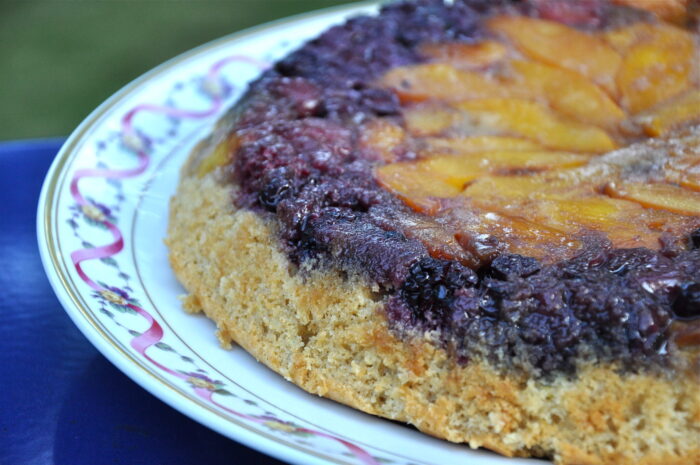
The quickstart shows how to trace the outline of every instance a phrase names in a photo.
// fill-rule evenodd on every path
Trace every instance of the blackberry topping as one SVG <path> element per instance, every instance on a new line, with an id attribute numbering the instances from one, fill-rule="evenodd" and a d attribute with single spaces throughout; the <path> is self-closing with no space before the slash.
<path id="1" fill-rule="evenodd" d="M 284 169 L 280 169 L 271 173 L 270 178 L 258 194 L 259 201 L 262 206 L 269 211 L 274 212 L 276 209 L 280 201 L 293 195 L 293 187 L 291 183 L 284 173 Z"/>
<path id="2" fill-rule="evenodd" d="M 392 116 L 400 114 L 400 106 L 398 98 L 395 93 L 382 89 L 369 88 L 362 91 L 360 101 L 361 105 L 367 108 L 378 116 Z"/>
<path id="3" fill-rule="evenodd" d="M 678 319 L 688 320 L 700 318 L 700 283 L 696 282 L 684 283 L 680 288 L 679 293 L 673 304 L 673 312 Z"/>
<path id="4" fill-rule="evenodd" d="M 476 278 L 473 272 L 455 262 L 426 258 L 412 265 L 401 289 L 400 293 L 414 313 L 414 318 L 427 324 L 432 327 L 441 326 L 444 318 L 449 310 L 449 306 L 456 290 L 466 286 L 475 284 Z"/>
<path id="5" fill-rule="evenodd" d="M 526 257 L 515 254 L 503 254 L 494 259 L 490 265 L 486 270 L 486 275 L 499 279 L 505 279 L 519 277 L 527 277 L 536 273 L 541 269 L 541 265 L 538 260 L 531 257 Z"/>
<path id="6" fill-rule="evenodd" d="M 696 229 L 698 230 L 693 231 L 690 236 L 690 240 L 692 248 L 696 249 L 700 249 L 700 229 Z"/>
<path id="7" fill-rule="evenodd" d="M 282 243 L 292 261 L 298 264 L 308 260 L 365 276 L 386 300 L 386 314 L 390 327 L 400 332 L 436 330 L 439 340 L 463 364 L 477 356 L 490 360 L 498 367 L 532 370 L 536 373 L 573 372 L 579 353 L 637 369 L 658 364 L 675 320 L 700 319 L 700 284 L 695 279 L 700 273 L 700 228 L 690 235 L 688 248 L 673 249 L 673 253 L 643 249 L 616 249 L 602 238 L 586 238 L 587 245 L 578 256 L 551 265 L 526 256 L 505 253 L 498 243 L 472 241 L 448 231 L 454 246 L 488 258 L 478 274 L 456 261 L 427 248 L 437 223 L 426 221 L 374 181 L 372 161 L 365 159 L 360 144 L 363 124 L 373 118 L 384 117 L 393 122 L 401 119 L 401 105 L 395 92 L 372 87 L 377 78 L 393 67 L 422 62 L 415 44 L 478 40 L 483 35 L 478 18 L 497 10 L 551 18 L 591 29 L 615 20 L 596 1 L 588 2 L 593 8 L 547 2 L 504 0 L 422 0 L 386 6 L 379 17 L 359 17 L 333 28 L 287 57 L 252 84 L 234 129 L 242 144 L 234 156 L 233 179 L 241 190 L 234 200 L 239 207 L 254 209 L 276 218 Z"/>

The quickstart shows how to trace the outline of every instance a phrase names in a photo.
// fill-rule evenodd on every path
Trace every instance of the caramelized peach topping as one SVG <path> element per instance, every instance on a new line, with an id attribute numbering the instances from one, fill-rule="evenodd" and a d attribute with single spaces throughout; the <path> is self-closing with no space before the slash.
<path id="1" fill-rule="evenodd" d="M 614 2 L 623 5 L 631 6 L 637 8 L 641 8 L 653 13 L 663 19 L 676 23 L 682 23 L 686 21 L 689 9 L 689 0 L 675 0 L 661 1 L 649 0 L 642 2 L 638 0 L 614 0 Z"/>
<path id="2" fill-rule="evenodd" d="M 700 192 L 700 157 L 685 156 L 677 158 L 671 163 L 667 163 L 664 169 L 665 177 L 668 182 L 675 184 L 694 191 Z"/>
<path id="3" fill-rule="evenodd" d="M 472 69 L 478 69 L 493 65 L 504 59 L 508 52 L 507 46 L 499 42 L 491 40 L 474 43 L 460 43 L 426 44 L 422 45 L 419 49 L 420 53 L 429 57 L 438 62 L 446 62 L 459 68 Z"/>
<path id="4" fill-rule="evenodd" d="M 637 113 L 648 109 L 682 93 L 691 87 L 691 75 L 693 60 L 697 60 L 697 50 L 690 36 L 681 35 L 673 38 L 661 35 L 649 41 L 643 41 L 631 47 L 624 58 L 616 79 L 621 95 L 621 103 L 632 113 Z"/>
<path id="5" fill-rule="evenodd" d="M 547 102 L 555 110 L 563 115 L 579 122 L 595 125 L 605 128 L 613 128 L 625 118 L 623 110 L 599 87 L 580 74 L 569 70 L 541 63 L 530 61 L 514 61 L 512 65 L 516 78 L 522 87 L 524 95 L 530 92 L 530 97 Z"/>
<path id="6" fill-rule="evenodd" d="M 555 22 L 525 17 L 498 16 L 490 20 L 488 24 L 491 30 L 505 37 L 515 45 L 517 49 L 533 60 L 559 67 L 581 74 L 602 87 L 612 95 L 616 95 L 615 78 L 623 58 L 602 38 Z"/>
<path id="7" fill-rule="evenodd" d="M 516 99 L 478 99 L 462 102 L 457 106 L 464 114 L 469 124 L 479 130 L 523 137 L 537 142 L 553 150 L 566 150 L 584 152 L 602 153 L 615 149 L 616 145 L 610 136 L 603 130 L 597 127 L 565 120 L 544 105 L 526 100 Z"/>
<path id="8" fill-rule="evenodd" d="M 678 127 L 691 122 L 700 122 L 700 89 L 693 89 L 680 97 L 662 105 L 651 111 L 642 115 L 637 119 L 647 135 L 653 137 L 661 136 Z"/>
<path id="9" fill-rule="evenodd" d="M 597 32 L 583 31 L 553 21 L 513 16 L 495 16 L 486 21 L 492 37 L 476 43 L 429 43 L 418 49 L 427 62 L 393 69 L 380 78 L 377 85 L 395 90 L 404 107 L 402 128 L 393 123 L 374 123 L 362 140 L 382 159 L 374 174 L 379 183 L 419 213 L 433 216 L 438 223 L 456 232 L 435 251 L 436 256 L 466 260 L 454 252 L 457 243 L 472 257 L 483 259 L 496 251 L 509 251 L 548 260 L 560 259 L 579 249 L 586 236 L 602 235 L 618 247 L 660 248 L 663 234 L 686 235 L 700 224 L 700 147 L 681 155 L 670 151 L 650 169 L 613 155 L 600 155 L 639 141 L 640 133 L 650 137 L 668 137 L 681 128 L 700 123 L 700 94 L 697 44 L 689 32 L 664 22 L 645 22 Z M 397 162 L 393 156 L 396 145 L 410 143 L 416 160 Z"/>
<path id="10" fill-rule="evenodd" d="M 231 136 L 222 140 L 216 145 L 211 154 L 199 162 L 197 169 L 197 174 L 200 178 L 204 176 L 215 169 L 226 165 L 230 160 L 231 156 L 236 150 L 240 142 L 237 137 Z"/>
<path id="11" fill-rule="evenodd" d="M 424 146 L 424 153 L 429 154 L 440 154 L 451 153 L 455 154 L 474 153 L 503 150 L 504 151 L 533 150 L 542 149 L 542 146 L 532 141 L 523 138 L 499 136 L 472 136 L 470 137 L 440 137 L 426 138 L 421 141 Z"/>
<path id="12" fill-rule="evenodd" d="M 497 79 L 486 73 L 474 71 L 463 70 L 451 65 L 442 63 L 429 63 L 396 68 L 385 74 L 381 80 L 381 85 L 393 88 L 397 93 L 402 102 L 417 102 L 434 99 L 449 101 L 458 101 L 472 98 L 508 96 L 509 89 L 501 84 Z"/>
<path id="13" fill-rule="evenodd" d="M 399 125 L 384 119 L 375 119 L 364 125 L 360 142 L 361 148 L 366 151 L 371 158 L 377 158 L 386 163 L 397 161 L 397 149 L 403 144 L 405 137 L 405 130 Z"/>
<path id="14" fill-rule="evenodd" d="M 683 215 L 689 215 L 700 216 L 700 193 L 690 192 L 685 189 L 669 184 L 655 184 L 629 182 L 625 183 L 611 183 L 606 186 L 606 193 L 613 197 L 630 200 L 638 203 L 645 207 L 649 208 L 665 210 Z"/>

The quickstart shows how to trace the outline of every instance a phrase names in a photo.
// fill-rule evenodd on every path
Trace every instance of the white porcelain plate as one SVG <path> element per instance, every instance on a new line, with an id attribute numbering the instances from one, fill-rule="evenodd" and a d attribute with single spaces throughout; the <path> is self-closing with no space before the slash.
<path id="1" fill-rule="evenodd" d="M 403 425 L 377 418 L 304 392 L 254 360 L 239 347 L 227 352 L 218 346 L 213 323 L 204 317 L 185 314 L 177 297 L 184 292 L 168 266 L 167 251 L 162 241 L 166 232 L 168 201 L 175 189 L 179 167 L 195 143 L 205 135 L 217 119 L 244 91 L 247 83 L 271 63 L 331 25 L 357 13 L 375 11 L 377 7 L 365 4 L 313 13 L 236 34 L 191 51 L 159 67 L 127 86 L 94 111 L 69 138 L 47 174 L 38 210 L 38 230 L 40 249 L 47 274 L 66 311 L 91 342 L 124 373 L 174 408 L 226 436 L 291 463 L 388 464 L 426 464 L 513 465 L 537 461 L 504 458 L 487 451 L 478 451 L 432 438 Z"/>

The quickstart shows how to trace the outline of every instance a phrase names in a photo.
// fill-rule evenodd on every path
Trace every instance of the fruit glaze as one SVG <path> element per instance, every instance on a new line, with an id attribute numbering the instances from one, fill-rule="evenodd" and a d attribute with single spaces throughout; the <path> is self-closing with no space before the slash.
<path id="1" fill-rule="evenodd" d="M 402 338 L 428 333 L 462 363 L 484 358 L 502 369 L 524 371 L 543 378 L 556 373 L 574 374 L 581 362 L 611 362 L 626 370 L 672 369 L 682 351 L 700 345 L 700 99 L 697 23 L 690 13 L 665 21 L 651 13 L 600 1 L 585 2 L 492 0 L 419 1 L 386 5 L 377 17 L 358 17 L 327 31 L 265 72 L 231 113 L 233 129 L 202 170 L 225 164 L 236 192 L 233 203 L 270 218 L 291 261 L 360 274 L 384 301 L 388 324 Z"/>

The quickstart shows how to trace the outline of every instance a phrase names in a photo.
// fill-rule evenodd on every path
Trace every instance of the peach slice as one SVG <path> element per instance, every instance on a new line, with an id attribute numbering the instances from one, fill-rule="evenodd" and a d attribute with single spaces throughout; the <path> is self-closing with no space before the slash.
<path id="1" fill-rule="evenodd" d="M 437 173 L 448 182 L 460 188 L 480 175 L 491 173 L 535 171 L 557 168 L 566 168 L 580 166 L 588 162 L 589 158 L 583 155 L 564 152 L 534 151 L 494 151 L 479 153 L 466 153 L 458 155 L 435 156 L 419 162 L 425 166 L 429 171 Z"/>
<path id="2" fill-rule="evenodd" d="M 578 166 L 587 162 L 589 158 L 582 155 L 563 152 L 529 151 L 498 151 L 482 153 L 435 156 L 415 162 L 402 162 L 381 166 L 375 170 L 375 177 L 381 185 L 401 198 L 414 209 L 425 213 L 434 214 L 440 206 L 439 198 L 448 198 L 458 196 L 465 184 L 489 173 L 548 169 L 556 167 Z"/>
<path id="3" fill-rule="evenodd" d="M 434 156 L 415 163 L 420 171 L 427 176 L 432 176 L 452 186 L 456 189 L 458 194 L 461 191 L 465 184 L 488 172 L 489 167 L 479 163 L 484 160 L 480 157 L 475 159 L 468 156 L 449 156 Z"/>
<path id="4" fill-rule="evenodd" d="M 557 199 L 549 201 L 544 201 L 540 203 L 540 211 L 554 224 L 558 225 L 564 229 L 570 229 L 571 225 L 580 225 L 591 228 L 595 230 L 600 230 L 609 229 L 601 227 L 606 223 L 610 223 L 613 217 L 614 217 L 630 205 L 613 199 L 609 199 L 603 196 L 592 196 L 591 197 L 564 199 Z"/>
<path id="5" fill-rule="evenodd" d="M 545 202 L 540 206 L 540 213 L 545 223 L 553 227 L 570 228 L 575 225 L 586 230 L 603 232 L 615 247 L 646 247 L 652 249 L 658 249 L 660 245 L 659 241 L 660 233 L 649 229 L 646 224 L 653 221 L 655 215 L 648 215 L 640 205 L 623 199 L 608 198 L 601 195 L 593 197 Z"/>
<path id="6" fill-rule="evenodd" d="M 678 184 L 684 188 L 700 192 L 700 160 L 696 159 L 693 163 L 688 163 L 684 165 L 680 164 L 672 167 L 665 167 L 666 180 Z"/>
<path id="7" fill-rule="evenodd" d="M 621 183 L 611 183 L 606 186 L 606 193 L 612 197 L 625 199 L 636 202 L 645 207 L 649 208 L 665 210 L 683 215 L 696 216 L 700 216 L 700 193 L 695 192 L 672 185 L 668 184 L 651 184 L 631 182 L 623 182 Z"/>
<path id="8" fill-rule="evenodd" d="M 510 216 L 501 214 L 487 208 L 483 209 L 476 206 L 468 199 L 459 198 L 451 201 L 453 207 L 449 213 L 449 221 L 457 231 L 455 237 L 462 246 L 472 254 L 484 260 L 492 258 L 494 253 L 508 251 L 547 260 L 548 256 L 553 261 L 558 260 L 580 247 L 580 243 L 561 231 L 534 223 L 518 216 Z"/>
<path id="9" fill-rule="evenodd" d="M 506 57 L 508 50 L 504 44 L 491 40 L 474 43 L 463 43 L 457 42 L 424 44 L 420 46 L 419 52 L 437 62 L 447 62 L 458 68 L 473 69 L 484 68 L 499 62 Z"/>
<path id="10" fill-rule="evenodd" d="M 455 106 L 466 113 L 474 126 L 490 128 L 501 133 L 525 137 L 534 140 L 547 147 L 557 150 L 597 153 L 607 152 L 616 148 L 616 144 L 607 133 L 598 127 L 565 120 L 550 110 L 546 106 L 533 102 L 516 99 L 481 99 L 461 102 Z"/>
<path id="11" fill-rule="evenodd" d="M 691 35 L 671 27 L 655 28 L 653 36 L 649 41 L 645 40 L 632 46 L 624 57 L 616 81 L 620 90 L 622 104 L 633 113 L 639 113 L 680 94 L 688 89 L 692 84 L 691 79 L 693 60 L 697 58 L 697 51 Z"/>
<path id="12" fill-rule="evenodd" d="M 575 250 L 580 249 L 581 243 L 577 240 L 573 239 L 570 235 L 556 229 L 532 222 L 520 217 L 514 217 L 491 214 L 484 215 L 484 221 L 487 225 L 490 218 L 495 220 L 493 226 L 497 226 L 500 230 L 496 235 L 507 243 L 509 252 L 534 257 L 545 261 L 557 261 L 568 255 L 572 255 Z"/>
<path id="13" fill-rule="evenodd" d="M 664 23 L 637 22 L 629 25 L 607 31 L 601 35 L 613 48 L 623 55 L 627 54 L 633 46 L 644 43 L 650 43 L 654 42 L 664 46 L 670 46 L 682 44 L 683 47 L 691 46 L 693 41 L 692 35 L 687 31 L 681 28 Z"/>
<path id="14" fill-rule="evenodd" d="M 386 163 L 397 161 L 397 148 L 403 144 L 405 136 L 403 128 L 397 124 L 385 119 L 374 119 L 363 126 L 359 143 L 360 147 L 367 151 Z"/>
<path id="15" fill-rule="evenodd" d="M 641 42 L 649 42 L 657 33 L 656 29 L 657 25 L 646 22 L 636 22 L 631 25 L 613 29 L 605 32 L 601 35 L 615 50 L 624 55 L 635 45 Z"/>
<path id="16" fill-rule="evenodd" d="M 467 187 L 461 195 L 470 198 L 478 205 L 489 207 L 506 214 L 534 214 L 543 202 L 555 203 L 561 201 L 563 206 L 570 200 L 597 198 L 595 186 L 589 183 L 572 184 L 566 176 L 559 177 L 550 173 L 543 173 L 534 175 L 513 177 L 505 176 L 489 176 L 481 178 Z M 560 230 L 570 230 L 567 226 Z"/>
<path id="17" fill-rule="evenodd" d="M 434 218 L 418 214 L 398 214 L 394 211 L 381 210 L 375 213 L 375 219 L 381 228 L 385 226 L 389 229 L 396 228 L 408 238 L 417 240 L 423 243 L 432 257 L 436 258 L 456 260 L 467 266 L 474 267 L 479 265 L 479 258 L 463 248 L 456 240 L 454 231 Z"/>
<path id="18" fill-rule="evenodd" d="M 430 63 L 394 68 L 380 78 L 380 85 L 394 89 L 397 93 L 402 102 L 418 102 L 430 99 L 436 99 L 448 101 L 456 101 L 473 98 L 507 96 L 509 91 L 506 87 L 486 74 L 458 69 L 450 65 L 438 63 Z"/>
<path id="19" fill-rule="evenodd" d="M 555 177 L 547 174 L 533 176 L 513 178 L 509 184 L 507 177 L 488 177 L 479 179 L 467 188 L 462 195 L 470 198 L 475 205 L 508 216 L 522 216 L 542 227 L 560 231 L 574 237 L 586 231 L 595 231 L 603 233 L 617 246 L 633 247 L 640 246 L 658 248 L 659 233 L 648 229 L 647 223 L 656 222 L 657 229 L 669 222 L 668 218 L 657 218 L 653 215 L 645 215 L 644 209 L 636 203 L 620 199 L 613 199 L 596 193 L 595 185 L 591 184 L 576 185 L 567 182 L 567 176 Z"/>
<path id="20" fill-rule="evenodd" d="M 478 199 L 488 199 L 506 204 L 516 200 L 535 200 L 555 197 L 560 198 L 573 197 L 577 195 L 590 195 L 595 193 L 595 187 L 592 183 L 580 182 L 572 182 L 571 177 L 557 175 L 561 172 L 555 173 L 544 173 L 525 176 L 485 176 L 470 184 L 463 192 L 462 196 Z"/>
<path id="21" fill-rule="evenodd" d="M 646 247 L 654 249 L 659 247 L 659 233 L 649 230 L 645 225 L 646 221 L 644 209 L 639 205 L 623 199 L 610 198 L 600 195 L 565 199 L 542 200 L 536 204 L 533 216 L 536 222 L 575 234 L 587 231 L 603 232 L 615 247 Z"/>
<path id="22" fill-rule="evenodd" d="M 688 9 L 689 5 L 689 0 L 666 0 L 662 1 L 656 0 L 648 0 L 644 1 L 636 0 L 613 0 L 616 3 L 646 10 L 665 20 L 680 24 L 687 20 Z"/>
<path id="23" fill-rule="evenodd" d="M 460 189 L 447 182 L 436 173 L 428 170 L 419 163 L 401 162 L 378 167 L 375 171 L 375 177 L 380 185 L 402 199 L 408 206 L 417 211 L 431 215 L 435 214 L 440 206 L 440 198 L 447 198 L 456 196 L 460 193 Z"/>
<path id="24" fill-rule="evenodd" d="M 700 121 L 700 89 L 695 89 L 684 94 L 679 98 L 664 104 L 656 109 L 644 114 L 639 115 L 637 119 L 645 131 L 646 134 L 652 137 L 656 137 L 661 136 L 678 127 L 696 121 Z"/>
<path id="25" fill-rule="evenodd" d="M 497 16 L 488 21 L 488 25 L 492 30 L 505 36 L 529 57 L 547 64 L 564 68 L 582 74 L 604 88 L 610 95 L 616 95 L 615 77 L 621 62 L 621 57 L 615 50 L 602 39 L 595 36 L 555 22 L 519 16 Z"/>
<path id="26" fill-rule="evenodd" d="M 459 118 L 459 113 L 452 108 L 435 105 L 419 105 L 405 108 L 403 114 L 407 131 L 416 137 L 437 135 L 443 133 L 452 127 Z"/>
<path id="27" fill-rule="evenodd" d="M 488 260 L 493 258 L 495 254 L 506 251 L 546 260 L 549 255 L 554 260 L 561 259 L 570 248 L 577 248 L 578 243 L 559 231 L 533 223 L 522 218 L 512 217 L 491 212 L 485 212 L 478 215 L 477 224 L 465 224 L 464 229 L 456 233 L 455 238 L 464 248 L 483 260 Z"/>
<path id="28" fill-rule="evenodd" d="M 533 96 L 545 99 L 554 109 L 563 114 L 578 121 L 604 127 L 613 127 L 619 123 L 625 118 L 625 114 L 619 106 L 601 89 L 581 74 L 553 66 L 530 61 L 516 61 L 511 64 L 515 72 L 515 80 L 521 82 L 519 87 L 533 92 Z"/>
<path id="29" fill-rule="evenodd" d="M 503 150 L 507 151 L 528 150 L 534 150 L 543 149 L 540 145 L 532 141 L 525 139 L 513 137 L 497 136 L 472 136 L 470 137 L 438 138 L 427 138 L 423 140 L 426 148 L 424 152 L 431 153 L 442 153 L 447 152 L 457 154 L 491 151 Z"/>
<path id="30" fill-rule="evenodd" d="M 197 168 L 197 175 L 201 178 L 215 169 L 228 163 L 233 153 L 237 150 L 239 142 L 237 137 L 231 136 L 218 143 L 210 155 L 202 160 Z"/>
<path id="31" fill-rule="evenodd" d="M 482 219 L 484 229 L 490 218 L 494 229 L 485 229 L 504 241 L 511 252 L 522 253 L 540 258 L 558 260 L 581 247 L 581 236 L 594 231 L 605 234 L 616 246 L 625 247 L 645 246 L 658 249 L 660 233 L 648 230 L 637 218 L 643 209 L 635 203 L 598 195 L 592 195 L 587 197 L 558 198 L 522 199 L 513 198 L 506 202 L 501 198 L 479 198 L 473 197 L 469 199 L 474 207 L 488 212 Z"/>

